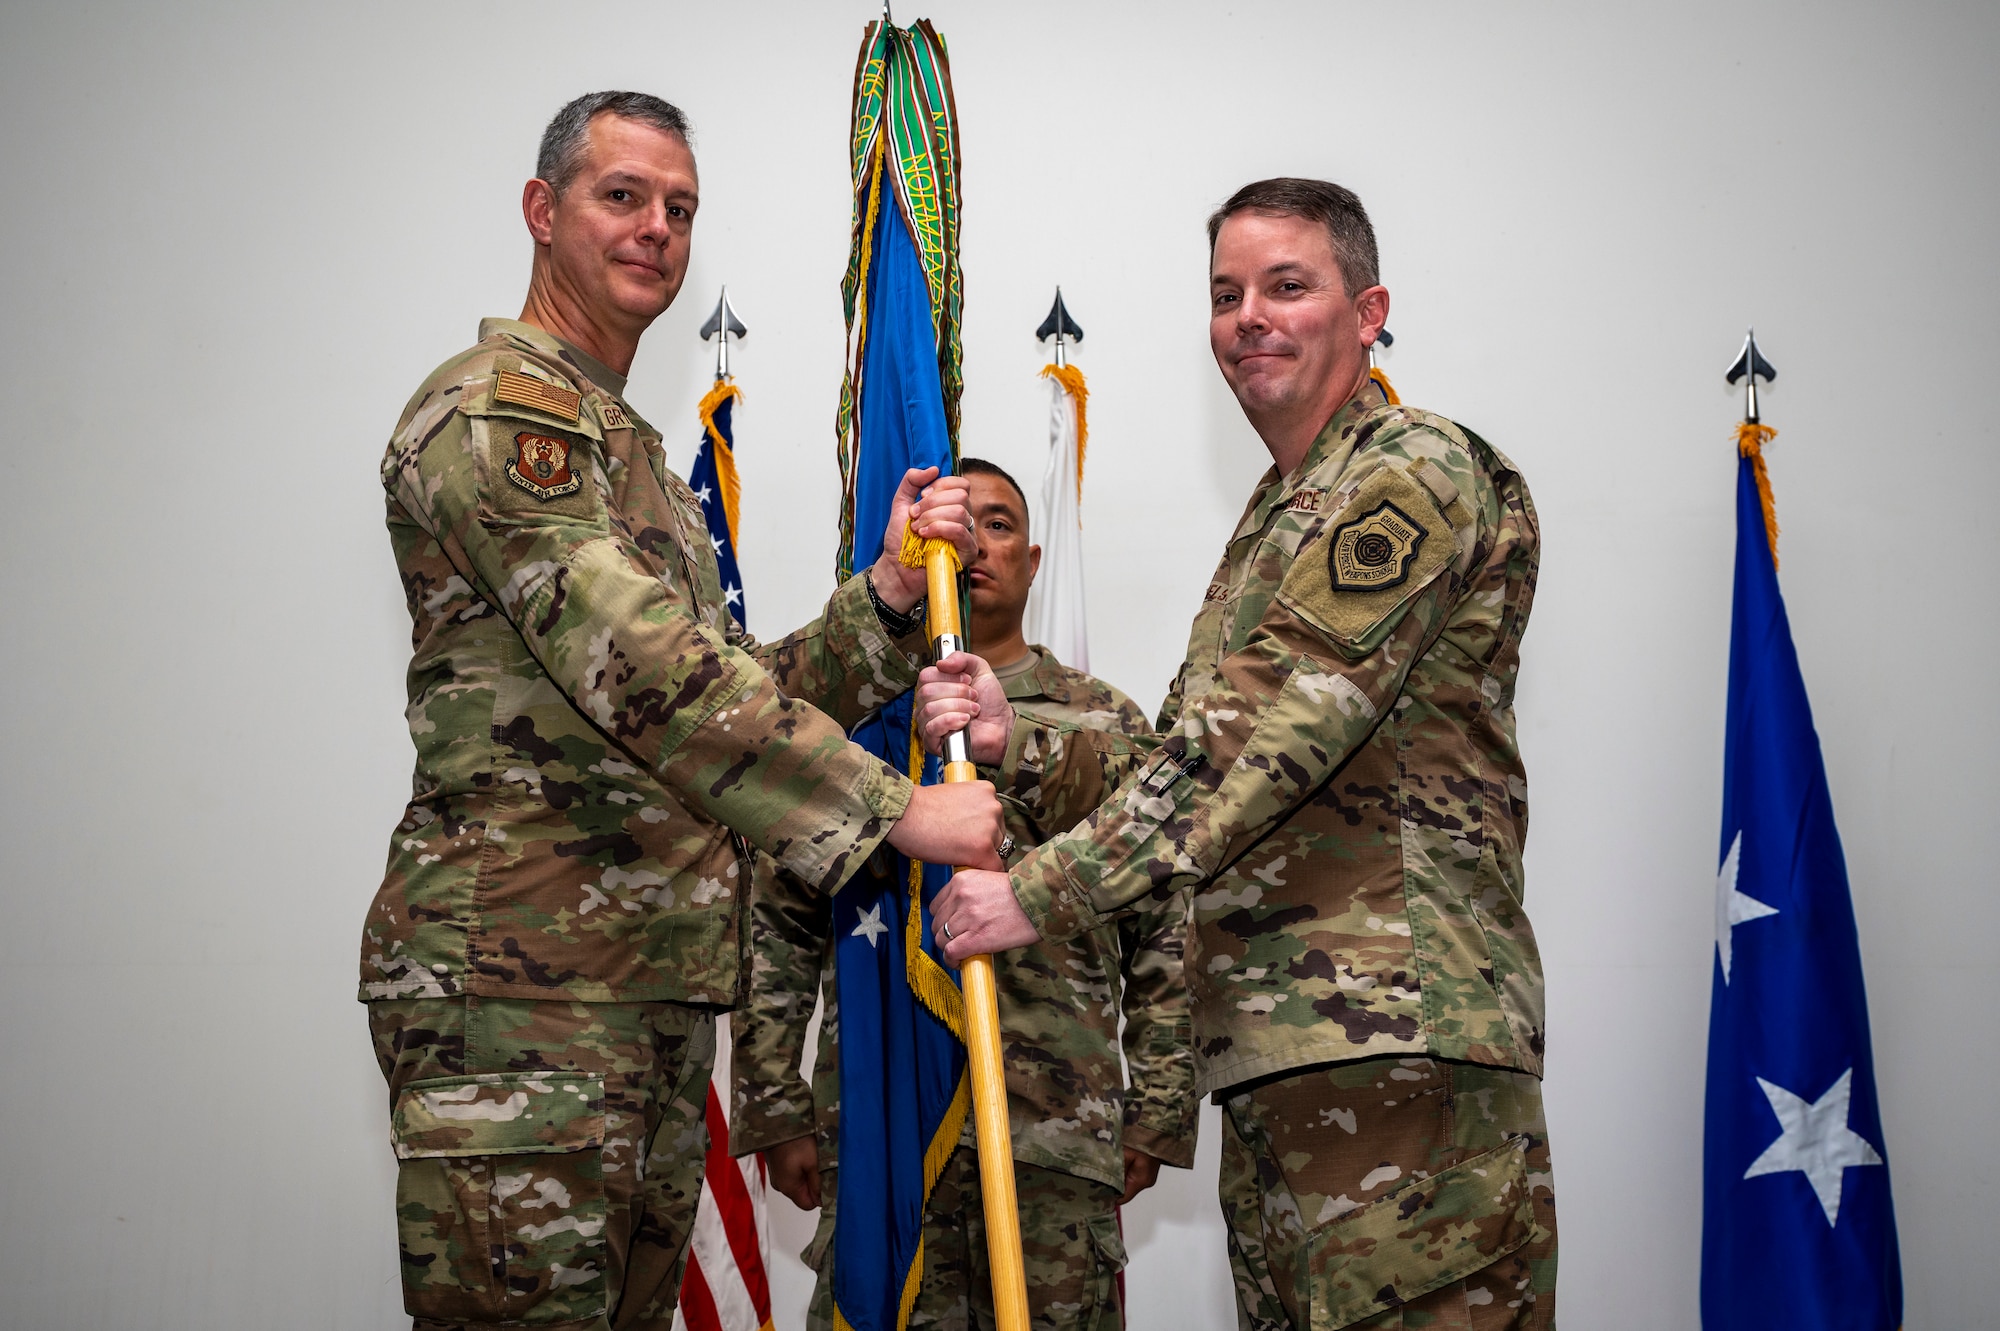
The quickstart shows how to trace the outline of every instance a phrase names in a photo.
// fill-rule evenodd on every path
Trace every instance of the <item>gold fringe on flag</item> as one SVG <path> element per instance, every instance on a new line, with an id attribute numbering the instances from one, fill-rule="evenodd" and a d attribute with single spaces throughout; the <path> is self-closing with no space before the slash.
<path id="1" fill-rule="evenodd" d="M 1057 380 L 1074 400 L 1077 420 L 1077 470 L 1076 481 L 1078 501 L 1081 504 L 1084 465 L 1087 448 L 1087 405 L 1088 391 L 1084 376 L 1078 367 L 1066 364 L 1061 366 L 1050 364 L 1043 368 L 1040 376 Z"/>
<path id="2" fill-rule="evenodd" d="M 1739 423 L 1738 440 L 1739 456 L 1750 459 L 1761 502 L 1769 546 L 1775 570 L 1778 566 L 1778 546 L 1779 528 L 1775 513 L 1774 501 L 1762 448 L 1772 440 L 1777 432 L 1772 427 L 1747 420 Z"/>
<path id="3" fill-rule="evenodd" d="M 1388 377 L 1381 369 L 1371 366 L 1368 374 L 1368 378 L 1379 385 L 1385 395 L 1387 402 L 1392 405 L 1400 405 L 1400 399 Z"/>
<path id="4" fill-rule="evenodd" d="M 717 382 L 699 403 L 698 413 L 713 450 L 725 522 L 733 550 L 741 550 L 738 536 L 740 504 L 740 479 L 730 443 L 724 439 L 715 423 L 715 415 L 722 405 L 733 400 L 740 400 L 742 395 L 731 379 L 726 378 Z"/>

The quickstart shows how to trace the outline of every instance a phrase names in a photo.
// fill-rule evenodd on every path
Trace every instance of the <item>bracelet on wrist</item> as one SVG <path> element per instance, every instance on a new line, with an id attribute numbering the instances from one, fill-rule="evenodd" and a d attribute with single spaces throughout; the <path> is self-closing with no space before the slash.
<path id="1" fill-rule="evenodd" d="M 872 568 L 864 572 L 864 581 L 868 597 L 880 624 L 893 637 L 904 637 L 923 627 L 926 621 L 927 598 L 920 598 L 907 612 L 899 613 L 890 608 L 880 595 L 873 580 Z"/>

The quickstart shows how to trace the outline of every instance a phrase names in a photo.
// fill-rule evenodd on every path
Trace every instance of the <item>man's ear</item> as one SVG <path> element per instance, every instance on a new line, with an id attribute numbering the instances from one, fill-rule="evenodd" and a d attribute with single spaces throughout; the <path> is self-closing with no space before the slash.
<path id="1" fill-rule="evenodd" d="M 1390 297 L 1387 288 L 1379 284 L 1365 289 L 1356 296 L 1354 303 L 1359 323 L 1360 339 L 1365 346 L 1372 346 L 1382 328 L 1387 322 L 1390 305 Z"/>
<path id="2" fill-rule="evenodd" d="M 537 178 L 525 183 L 522 199 L 522 211 L 528 230 L 538 246 L 552 246 L 555 199 L 553 188 L 547 181 Z"/>
<path id="3" fill-rule="evenodd" d="M 1042 556 L 1042 548 L 1037 544 L 1032 544 L 1029 548 L 1028 557 L 1030 576 L 1029 580 L 1031 585 L 1038 572 Z"/>

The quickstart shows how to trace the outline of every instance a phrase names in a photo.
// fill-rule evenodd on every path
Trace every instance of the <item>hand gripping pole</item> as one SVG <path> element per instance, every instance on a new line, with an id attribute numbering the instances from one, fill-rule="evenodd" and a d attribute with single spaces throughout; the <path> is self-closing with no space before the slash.
<path id="1" fill-rule="evenodd" d="M 1023 1255 L 1019 1229 L 1007 1099 L 992 956 L 984 954 L 967 957 L 960 967 L 985 1222 L 997 1331 L 1029 1331 Z M 928 630 L 937 660 L 965 647 L 957 581 L 958 563 L 955 551 L 946 541 L 924 541 L 923 560 L 928 582 Z M 944 746 L 943 781 L 949 783 L 977 780 L 964 731 L 949 735 Z"/>

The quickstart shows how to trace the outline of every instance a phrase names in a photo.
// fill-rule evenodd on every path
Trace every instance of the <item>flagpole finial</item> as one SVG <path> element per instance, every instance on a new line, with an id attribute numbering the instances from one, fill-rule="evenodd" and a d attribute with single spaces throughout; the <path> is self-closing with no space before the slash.
<path id="1" fill-rule="evenodd" d="M 1745 420 L 1752 425 L 1760 423 L 1756 382 L 1760 377 L 1768 384 L 1775 380 L 1776 370 L 1757 348 L 1752 327 L 1747 333 L 1745 341 L 1738 357 L 1726 372 L 1726 382 L 1733 385 L 1740 379 L 1745 383 Z"/>
<path id="2" fill-rule="evenodd" d="M 716 342 L 717 358 L 715 377 L 718 382 L 729 377 L 729 339 L 732 335 L 739 339 L 747 335 L 747 329 L 737 317 L 728 301 L 726 285 L 723 285 L 715 311 L 699 330 L 703 341 L 713 338 Z"/>
<path id="3" fill-rule="evenodd" d="M 1047 341 L 1053 338 L 1055 342 L 1054 360 L 1057 367 L 1066 365 L 1066 342 L 1071 339 L 1080 343 L 1085 333 L 1068 313 L 1059 284 L 1049 314 L 1036 331 L 1037 341 Z"/>

